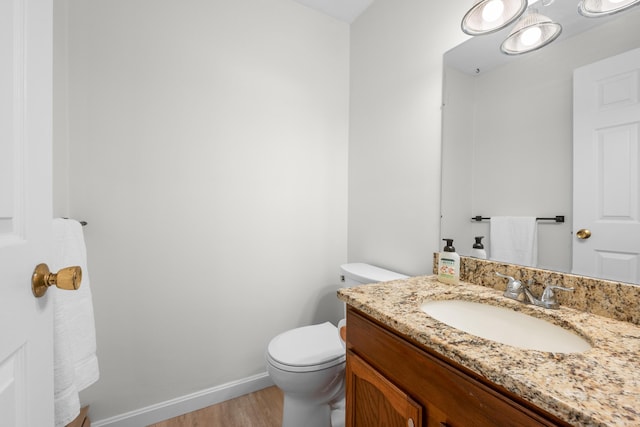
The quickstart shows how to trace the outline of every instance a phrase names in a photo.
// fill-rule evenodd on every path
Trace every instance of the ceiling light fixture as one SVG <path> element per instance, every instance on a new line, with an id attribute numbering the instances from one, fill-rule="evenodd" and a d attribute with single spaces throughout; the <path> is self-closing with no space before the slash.
<path id="1" fill-rule="evenodd" d="M 592 18 L 610 15 L 627 9 L 633 6 L 640 4 L 640 0 L 581 0 L 578 6 L 578 10 L 581 15 Z"/>
<path id="2" fill-rule="evenodd" d="M 470 10 L 466 13 L 461 23 L 462 31 L 473 36 L 492 33 L 498 31 L 514 22 L 523 14 L 527 7 L 527 0 L 474 0 L 474 3 Z"/>
<path id="3" fill-rule="evenodd" d="M 540 14 L 530 6 L 539 2 L 543 6 L 550 6 L 556 0 L 473 0 L 473 6 L 465 15 L 461 23 L 462 31 L 473 36 L 488 34 L 501 30 L 517 20 L 518 21 L 508 36 L 500 46 L 500 50 L 507 55 L 518 55 L 540 49 L 558 38 L 562 31 L 562 26 L 546 16 Z M 618 13 L 640 4 L 640 0 L 579 0 L 578 10 L 581 15 L 592 18 Z"/>
<path id="4" fill-rule="evenodd" d="M 534 9 L 529 9 L 516 25 L 502 44 L 500 48 L 502 52 L 508 55 L 517 55 L 533 51 L 542 48 L 556 39 L 560 34 L 562 30 L 562 26 L 545 16 L 540 14 Z"/>

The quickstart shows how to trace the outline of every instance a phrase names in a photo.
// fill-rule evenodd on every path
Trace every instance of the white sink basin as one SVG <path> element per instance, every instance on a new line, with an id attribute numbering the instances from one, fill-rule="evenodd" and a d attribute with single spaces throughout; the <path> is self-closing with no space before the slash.
<path id="1" fill-rule="evenodd" d="M 481 303 L 462 300 L 425 301 L 421 306 L 421 310 L 430 316 L 448 325 L 473 335 L 501 343 L 524 349 L 535 350 L 557 353 L 579 353 L 590 349 L 591 345 L 583 338 L 572 332 L 547 321 L 506 308 Z"/>

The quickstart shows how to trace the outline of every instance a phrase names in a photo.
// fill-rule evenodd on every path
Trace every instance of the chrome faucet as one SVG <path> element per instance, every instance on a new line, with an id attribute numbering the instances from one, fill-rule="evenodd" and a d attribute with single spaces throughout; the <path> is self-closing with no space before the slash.
<path id="1" fill-rule="evenodd" d="M 539 299 L 534 296 L 529 287 L 534 282 L 531 278 L 525 285 L 520 280 L 516 280 L 512 277 L 496 272 L 496 275 L 505 278 L 509 280 L 507 287 L 503 295 L 508 298 L 520 301 L 519 296 L 524 295 L 522 302 L 526 304 L 530 304 L 549 309 L 557 309 L 559 306 L 555 295 L 554 290 L 572 291 L 575 289 L 554 285 L 546 285 L 541 297 Z"/>

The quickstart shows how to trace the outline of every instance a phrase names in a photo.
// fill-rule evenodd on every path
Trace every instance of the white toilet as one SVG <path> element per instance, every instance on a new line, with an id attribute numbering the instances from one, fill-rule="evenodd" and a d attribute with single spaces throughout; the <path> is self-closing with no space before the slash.
<path id="1" fill-rule="evenodd" d="M 330 322 L 302 327 L 283 332 L 271 340 L 268 346 L 266 357 L 267 361 L 267 370 L 274 383 L 283 391 L 284 399 L 283 427 L 344 427 L 344 373 L 346 361 L 345 347 L 339 336 L 338 329 Z M 352 263 L 341 265 L 342 282 L 345 286 L 349 286 L 407 278 L 401 274 L 363 263 Z"/>

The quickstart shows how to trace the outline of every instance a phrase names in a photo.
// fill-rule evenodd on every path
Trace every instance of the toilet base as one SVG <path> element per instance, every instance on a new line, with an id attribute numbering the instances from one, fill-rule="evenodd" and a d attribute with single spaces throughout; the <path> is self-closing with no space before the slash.
<path id="1" fill-rule="evenodd" d="M 309 403 L 308 401 L 285 395 L 282 427 L 331 427 L 331 409 L 328 404 L 322 405 L 315 403 Z"/>
<path id="2" fill-rule="evenodd" d="M 284 401 L 282 427 L 345 427 L 345 401 L 343 391 L 336 401 L 323 405 L 313 404 L 308 401 L 285 395 Z"/>
<path id="3" fill-rule="evenodd" d="M 345 427 L 345 410 L 343 404 L 338 407 L 328 404 L 323 405 L 311 404 L 307 401 L 294 398 L 296 397 L 285 396 L 282 427 Z"/>
<path id="4" fill-rule="evenodd" d="M 331 409 L 331 427 L 345 427 L 346 421 L 346 410 L 344 394 L 339 400 L 335 402 L 330 405 Z"/>

